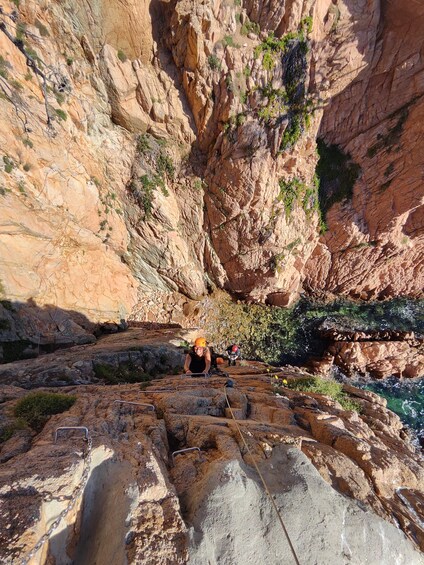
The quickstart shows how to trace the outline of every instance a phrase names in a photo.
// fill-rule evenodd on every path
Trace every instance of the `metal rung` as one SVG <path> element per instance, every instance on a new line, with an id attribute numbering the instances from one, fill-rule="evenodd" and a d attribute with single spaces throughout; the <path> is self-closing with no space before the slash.
<path id="1" fill-rule="evenodd" d="M 172 456 L 172 462 L 174 462 L 174 457 L 179 454 L 196 450 L 200 452 L 199 453 L 201 452 L 200 448 L 196 447 L 189 447 L 191 448 L 187 448 L 173 452 L 171 458 Z"/>
<path id="2" fill-rule="evenodd" d="M 58 442 L 57 441 L 58 433 L 61 431 L 80 430 L 84 431 L 85 438 L 88 442 L 89 435 L 89 431 L 87 427 L 77 426 L 67 426 L 65 427 L 60 427 L 56 429 L 54 439 L 54 443 Z"/>
<path id="3" fill-rule="evenodd" d="M 114 400 L 114 403 L 125 404 L 140 406 L 144 407 L 148 407 L 148 408 L 153 410 L 154 411 L 156 410 L 155 406 L 151 404 L 134 402 L 130 401 L 118 400 Z"/>

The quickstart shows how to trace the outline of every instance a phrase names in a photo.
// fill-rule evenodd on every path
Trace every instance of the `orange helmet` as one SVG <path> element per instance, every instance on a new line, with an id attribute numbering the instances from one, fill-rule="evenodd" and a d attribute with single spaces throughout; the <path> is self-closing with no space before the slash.
<path id="1" fill-rule="evenodd" d="M 195 340 L 195 344 L 193 344 L 197 347 L 206 347 L 206 339 L 202 337 L 200 337 Z"/>

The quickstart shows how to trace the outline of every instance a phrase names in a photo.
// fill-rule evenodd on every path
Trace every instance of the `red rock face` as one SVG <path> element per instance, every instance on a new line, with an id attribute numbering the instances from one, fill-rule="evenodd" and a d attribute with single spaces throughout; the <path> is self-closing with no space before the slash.
<path id="1" fill-rule="evenodd" d="M 0 43 L 9 95 L 0 97 L 0 131 L 1 265 L 0 298 L 22 302 L 34 299 L 39 304 L 85 313 L 92 321 L 118 320 L 146 303 L 146 293 L 178 291 L 194 299 L 206 294 L 212 283 L 242 297 L 284 306 L 292 304 L 302 292 L 339 295 L 370 300 L 402 295 L 419 296 L 423 287 L 423 224 L 422 139 L 424 74 L 422 52 L 423 8 L 414 2 L 406 9 L 399 0 L 388 3 L 381 12 L 378 0 L 362 3 L 318 1 L 310 10 L 299 0 L 283 3 L 276 0 L 246 0 L 241 5 L 224 2 L 201 4 L 192 0 L 180 0 L 151 7 L 147 1 L 126 5 L 122 12 L 119 3 L 89 2 L 89 10 L 75 2 L 72 25 L 65 1 L 54 15 L 36 3 L 21 4 L 18 18 L 37 39 L 32 46 L 47 65 L 60 64 L 72 94 L 57 98 L 51 90 L 47 102 L 59 112 L 54 120 L 55 136 L 47 134 L 44 99 L 39 85 L 27 76 L 27 66 L 20 50 L 2 33 Z M 314 180 L 317 135 L 347 152 L 362 169 L 350 199 L 335 204 L 327 213 L 328 233 L 320 236 L 316 186 Z M 158 165 L 150 153 L 140 165 L 140 151 L 135 151 L 137 136 L 146 134 L 164 149 L 175 170 L 136 201 L 133 186 L 148 174 L 151 182 Z M 266 51 L 263 46 L 270 31 L 279 39 L 288 33 L 299 34 L 289 50 Z M 31 131 L 26 131 L 11 99 L 17 94 Z M 303 76 L 295 89 L 289 79 L 293 68 Z M 299 114 L 298 88 L 306 90 Z M 301 46 L 300 31 L 308 38 L 309 50 Z M 140 211 L 147 200 L 151 218 Z M 301 120 L 297 140 L 296 126 L 293 115 Z M 311 16 L 312 30 L 304 23 Z"/>
<path id="2" fill-rule="evenodd" d="M 329 293 L 368 300 L 392 297 L 398 295 L 419 296 L 423 289 L 422 250 L 423 219 L 420 139 L 422 135 L 423 64 L 417 53 L 422 47 L 423 8 L 410 9 L 405 13 L 400 2 L 393 2 L 382 11 L 377 1 L 364 7 L 350 3 L 335 5 L 319 1 L 310 15 L 296 2 L 283 6 L 278 2 L 250 0 L 238 16 L 241 22 L 252 20 L 263 30 L 280 36 L 297 30 L 306 16 L 314 18 L 308 58 L 308 89 L 316 108 L 310 127 L 292 147 L 279 152 L 288 119 L 266 121 L 259 116 L 264 107 L 263 89 L 270 85 L 287 91 L 284 63 L 277 59 L 270 71 L 253 50 L 265 37 L 241 36 L 230 12 L 220 5 L 211 13 L 206 9 L 191 11 L 187 2 L 178 2 L 171 20 L 173 32 L 171 46 L 175 62 L 183 74 L 185 90 L 196 120 L 200 145 L 209 153 L 205 174 L 208 187 L 205 195 L 206 215 L 211 247 L 207 247 L 206 266 L 220 286 L 246 297 L 283 305 L 292 303 L 302 288 L 312 293 Z M 298 197 L 288 215 L 281 203 L 280 180 L 291 181 L 296 177 L 310 187 L 316 161 L 315 140 L 317 133 L 329 144 L 335 144 L 361 168 L 351 197 L 332 206 L 326 216 L 328 233 L 319 237 L 316 213 L 309 214 Z M 211 56 L 216 57 L 218 69 L 207 69 Z M 248 77 L 242 77 L 246 66 L 250 69 Z M 224 27 L 231 35 L 222 38 Z M 237 50 L 239 40 L 246 42 Z"/>
<path id="3" fill-rule="evenodd" d="M 371 342 L 343 343 L 337 342 L 330 350 L 331 354 L 334 355 L 334 363 L 350 374 L 360 373 L 363 374 L 369 374 L 377 378 L 382 378 L 392 376 L 406 377 L 408 378 L 421 376 L 424 371 L 424 358 L 422 345 L 415 347 L 405 342 L 390 342 L 386 343 L 378 342 Z"/>
<path id="4" fill-rule="evenodd" d="M 368 55 L 368 61 L 354 81 L 335 97 L 324 111 L 320 134 L 326 141 L 340 145 L 361 167 L 360 178 L 354 186 L 352 201 L 334 205 L 327 217 L 329 231 L 317 247 L 306 268 L 306 282 L 313 288 L 365 299 L 387 298 L 400 295 L 421 296 L 424 281 L 422 268 L 424 215 L 424 188 L 422 180 L 423 154 L 422 150 L 424 107 L 422 95 L 424 91 L 424 64 L 422 59 L 423 39 L 420 30 L 424 24 L 424 8 L 416 4 L 406 7 L 400 2 L 385 3 L 380 19 L 380 38 Z"/>

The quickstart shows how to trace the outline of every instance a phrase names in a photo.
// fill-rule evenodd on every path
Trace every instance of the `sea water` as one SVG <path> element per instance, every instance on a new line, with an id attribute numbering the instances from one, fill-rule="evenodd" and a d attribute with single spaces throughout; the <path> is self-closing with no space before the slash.
<path id="1" fill-rule="evenodd" d="M 387 407 L 398 415 L 401 419 L 413 432 L 415 444 L 424 447 L 424 378 L 410 380 L 406 379 L 401 380 L 395 377 L 369 383 L 363 387 L 374 392 L 387 399 Z"/>

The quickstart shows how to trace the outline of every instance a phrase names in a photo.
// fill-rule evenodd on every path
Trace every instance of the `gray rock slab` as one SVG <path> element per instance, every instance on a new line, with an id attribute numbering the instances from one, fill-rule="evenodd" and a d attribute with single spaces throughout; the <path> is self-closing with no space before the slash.
<path id="1" fill-rule="evenodd" d="M 301 565 L 424 565 L 424 556 L 406 537 L 403 532 L 370 511 L 362 509 L 357 503 L 338 493 L 324 481 L 310 461 L 296 448 L 282 445 L 274 449 L 271 457 L 260 464 L 260 469 L 275 500 Z M 195 565 L 284 565 L 293 565 L 295 561 L 277 515 L 256 472 L 242 462 L 237 461 L 217 462 L 208 475 L 194 487 L 185 502 L 187 510 L 186 518 L 189 529 L 189 565 Z"/>

